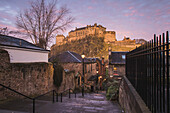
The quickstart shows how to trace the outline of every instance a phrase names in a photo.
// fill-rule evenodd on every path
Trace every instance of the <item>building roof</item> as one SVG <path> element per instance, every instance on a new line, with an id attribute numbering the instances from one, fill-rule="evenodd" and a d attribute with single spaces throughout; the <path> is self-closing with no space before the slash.
<path id="1" fill-rule="evenodd" d="M 63 52 L 57 55 L 50 58 L 49 59 L 50 62 L 52 62 L 56 60 L 59 62 L 66 63 L 82 63 L 82 59 L 81 55 L 80 55 L 77 53 L 69 51 L 64 51 L 66 52 Z M 88 64 L 89 63 L 95 63 L 96 62 L 96 58 L 84 58 L 84 63 Z"/>
<path id="2" fill-rule="evenodd" d="M 109 64 L 125 64 L 125 59 L 126 55 L 125 57 L 126 53 L 129 53 L 127 52 L 111 52 L 111 55 L 109 55 Z"/>
<path id="3" fill-rule="evenodd" d="M 57 62 L 68 63 L 81 63 L 82 62 L 82 58 L 81 55 L 78 54 L 74 52 L 66 51 L 64 52 L 63 52 L 59 54 L 58 55 L 51 58 L 48 60 L 50 61 L 55 59 L 59 61 Z M 84 61 L 85 63 L 88 62 L 87 58 L 85 58 Z"/>
<path id="4" fill-rule="evenodd" d="M 45 49 L 44 49 L 37 46 L 29 42 L 22 39 L 21 39 L 14 37 L 0 34 L 0 46 L 7 46 L 12 47 L 23 48 L 36 50 L 45 51 L 50 51 Z"/>

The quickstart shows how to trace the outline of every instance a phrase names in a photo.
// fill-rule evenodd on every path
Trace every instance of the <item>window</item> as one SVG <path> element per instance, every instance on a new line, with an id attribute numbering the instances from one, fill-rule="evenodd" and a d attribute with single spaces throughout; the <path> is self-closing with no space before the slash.
<path id="1" fill-rule="evenodd" d="M 126 56 L 124 55 L 122 55 L 122 59 L 124 59 L 125 61 Z"/>

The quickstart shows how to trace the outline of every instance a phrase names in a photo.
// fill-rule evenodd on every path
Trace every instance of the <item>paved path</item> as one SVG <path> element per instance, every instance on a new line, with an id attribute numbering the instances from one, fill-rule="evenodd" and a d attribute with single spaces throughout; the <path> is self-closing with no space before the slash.
<path id="1" fill-rule="evenodd" d="M 81 94 L 77 94 L 77 98 L 76 99 L 72 93 L 70 100 L 67 95 L 67 97 L 63 97 L 63 102 L 57 102 L 53 103 L 50 101 L 46 101 L 40 100 L 36 101 L 36 113 L 121 113 L 121 109 L 118 103 L 116 102 L 111 102 L 106 100 L 105 95 L 106 94 L 101 93 L 95 94 L 97 93 L 92 93 L 88 94 L 85 94 L 84 98 L 82 98 Z M 0 106 L 0 113 L 26 113 L 31 112 L 32 108 L 32 106 L 31 102 L 25 102 L 28 104 L 23 104 L 19 105 L 20 107 L 21 108 L 13 107 L 17 105 L 15 105 L 9 109 L 7 110 L 6 111 L 4 106 L 4 108 Z M 23 105 L 23 107 L 21 106 Z M 17 111 L 19 112 L 16 112 Z"/>

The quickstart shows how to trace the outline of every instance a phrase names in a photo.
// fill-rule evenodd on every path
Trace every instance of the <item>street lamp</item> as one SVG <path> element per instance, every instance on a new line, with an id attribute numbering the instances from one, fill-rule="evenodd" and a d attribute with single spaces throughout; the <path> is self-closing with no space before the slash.
<path id="1" fill-rule="evenodd" d="M 83 71 L 82 78 L 82 83 L 83 81 L 82 86 L 82 97 L 84 97 L 84 60 L 85 56 L 84 53 L 81 55 L 83 64 L 81 65 L 83 65 L 82 68 L 83 66 L 82 71 Z"/>
<path id="2" fill-rule="evenodd" d="M 98 71 L 95 72 L 97 73 L 96 80 L 96 86 L 98 83 Z"/>
<path id="3" fill-rule="evenodd" d="M 98 70 L 95 72 L 97 73 L 96 78 L 96 88 L 98 94 Z"/>

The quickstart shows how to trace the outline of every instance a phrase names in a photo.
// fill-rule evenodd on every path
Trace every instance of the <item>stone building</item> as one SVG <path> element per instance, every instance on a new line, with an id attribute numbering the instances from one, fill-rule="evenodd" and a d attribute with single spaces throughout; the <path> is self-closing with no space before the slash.
<path id="1" fill-rule="evenodd" d="M 64 35 L 57 35 L 56 38 L 56 44 L 58 45 L 62 45 L 64 41 L 65 37 Z"/>
<path id="2" fill-rule="evenodd" d="M 11 63 L 10 55 L 7 51 L 0 48 L 0 84 L 1 84 L 19 92 L 23 94 L 28 96 L 39 95 L 43 94 L 54 89 L 55 88 L 53 85 L 53 65 L 50 63 L 43 63 L 39 62 L 33 63 Z M 0 100 L 8 99 L 11 97 L 22 97 L 17 94 L 9 90 L 8 90 L 0 85 Z"/>
<path id="3" fill-rule="evenodd" d="M 93 36 L 100 37 L 104 37 L 104 41 L 107 42 L 112 42 L 116 41 L 116 32 L 114 31 L 106 31 L 106 28 L 101 25 L 97 25 L 97 23 L 93 24 L 95 25 L 87 25 L 86 27 L 78 28 L 76 26 L 75 30 L 71 30 L 69 33 L 68 38 L 67 36 L 68 41 L 78 40 L 86 37 L 87 36 Z M 60 45 L 62 40 L 64 41 L 65 37 L 62 36 L 64 35 L 57 35 L 56 38 L 56 44 L 59 45 Z"/>
<path id="4" fill-rule="evenodd" d="M 1 86 L 3 85 L 8 87 L 19 92 L 28 96 L 33 95 L 40 95 L 54 89 L 53 82 L 53 65 L 50 63 L 48 63 L 48 56 L 49 50 L 46 50 L 42 48 L 38 47 L 33 44 L 26 41 L 25 40 L 14 37 L 3 35 L 0 34 L 0 85 L 0 100 L 7 99 L 12 96 L 18 96 L 17 94 Z"/>
<path id="5" fill-rule="evenodd" d="M 62 81 L 60 88 L 59 86 L 58 92 L 61 92 L 70 88 L 73 89 L 81 89 L 82 81 L 82 72 L 83 74 L 82 60 L 81 55 L 78 54 L 74 52 L 67 51 L 62 53 L 61 53 L 55 56 L 50 58 L 49 61 L 51 62 L 55 60 L 64 68 L 63 77 L 63 83 Z M 96 62 L 87 58 L 85 58 L 84 61 L 84 75 L 85 89 L 90 88 L 90 85 L 86 85 L 88 84 L 88 81 L 87 81 L 92 75 L 96 75 Z"/>
<path id="6" fill-rule="evenodd" d="M 125 75 L 125 61 L 126 53 L 129 53 L 127 52 L 113 52 L 109 51 L 109 75 L 112 77 L 118 76 L 122 76 Z"/>
<path id="7" fill-rule="evenodd" d="M 106 78 L 106 61 L 105 63 L 103 56 L 101 60 L 98 58 L 96 58 L 96 62 L 97 64 L 96 68 L 98 72 L 98 80 L 99 88 L 101 89 L 102 88 L 102 84 L 103 82 Z"/>

